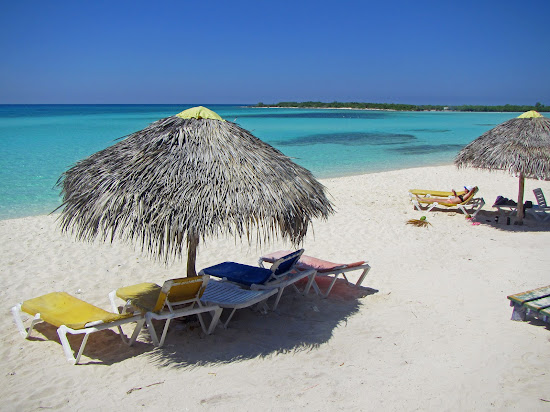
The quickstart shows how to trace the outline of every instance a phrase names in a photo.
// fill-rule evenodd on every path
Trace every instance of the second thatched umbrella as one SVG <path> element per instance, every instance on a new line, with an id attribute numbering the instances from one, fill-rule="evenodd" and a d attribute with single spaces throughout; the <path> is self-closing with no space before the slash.
<path id="1" fill-rule="evenodd" d="M 516 118 L 507 121 L 488 131 L 462 149 L 455 159 L 455 164 L 460 167 L 467 166 L 492 170 L 506 170 L 519 177 L 518 206 L 518 222 L 522 222 L 524 215 L 523 205 L 524 185 L 524 178 L 534 178 L 544 180 L 550 180 L 550 121 L 535 111 L 529 111 Z"/>
<path id="2" fill-rule="evenodd" d="M 288 157 L 235 124 L 224 120 L 217 114 L 203 107 L 197 107 L 158 121 L 117 143 L 79 162 L 62 175 L 58 183 L 62 189 L 63 200 L 60 221 L 62 231 L 73 231 L 80 240 L 92 240 L 99 236 L 104 240 L 119 238 L 140 244 L 144 251 L 167 262 L 172 257 L 179 257 L 188 249 L 187 276 L 194 276 L 197 246 L 200 240 L 220 234 L 228 234 L 251 240 L 255 235 L 259 243 L 278 237 L 296 244 L 301 243 L 313 218 L 326 218 L 334 211 L 323 187 L 309 171 L 291 161 Z"/>

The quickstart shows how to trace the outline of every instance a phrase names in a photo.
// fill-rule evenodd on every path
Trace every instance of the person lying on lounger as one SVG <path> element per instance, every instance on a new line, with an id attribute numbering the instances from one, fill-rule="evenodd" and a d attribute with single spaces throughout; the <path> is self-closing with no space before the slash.
<path id="1" fill-rule="evenodd" d="M 465 193 L 460 195 L 453 189 L 451 190 L 454 196 L 445 198 L 430 197 L 426 198 L 420 198 L 417 194 L 417 199 L 420 201 L 429 201 L 430 203 L 437 202 L 448 204 L 459 204 L 463 202 L 471 196 L 475 189 L 475 187 L 465 187 Z"/>

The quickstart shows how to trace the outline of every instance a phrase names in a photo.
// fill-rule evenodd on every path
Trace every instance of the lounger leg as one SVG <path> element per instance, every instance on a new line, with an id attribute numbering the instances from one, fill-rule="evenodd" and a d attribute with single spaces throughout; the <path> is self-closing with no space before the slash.
<path id="1" fill-rule="evenodd" d="M 272 308 L 272 310 L 276 310 L 276 309 L 278 305 L 283 292 L 285 288 L 280 288 L 278 294 L 277 294 L 275 302 Z"/>
<path id="2" fill-rule="evenodd" d="M 31 334 L 35 324 L 41 321 L 39 313 L 35 315 L 31 324 L 27 330 L 24 325 L 21 318 L 22 313 L 21 308 L 21 302 L 11 309 L 16 325 L 21 335 L 25 338 L 31 337 Z"/>
<path id="3" fill-rule="evenodd" d="M 320 288 L 315 280 L 312 284 L 312 286 L 314 290 L 315 293 L 319 296 L 323 295 L 322 294 Z"/>
<path id="4" fill-rule="evenodd" d="M 139 334 L 142 329 L 145 322 L 145 319 L 141 319 L 136 322 L 136 326 L 134 330 L 130 339 L 128 340 L 125 339 L 125 336 L 120 326 L 119 327 L 120 332 L 123 342 L 130 346 L 132 346 L 135 342 L 136 341 Z"/>
<path id="5" fill-rule="evenodd" d="M 327 298 L 331 291 L 334 285 L 337 280 L 337 279 L 340 274 L 341 273 L 336 273 L 331 283 L 325 293 L 321 293 L 322 298 Z"/>
<path id="6" fill-rule="evenodd" d="M 361 285 L 367 274 L 371 268 L 368 264 L 367 266 L 363 271 L 360 277 L 356 283 L 355 285 L 358 287 Z"/>
<path id="7" fill-rule="evenodd" d="M 207 333 L 208 335 L 212 333 L 217 325 L 218 322 L 222 313 L 223 309 L 218 307 L 218 308 L 213 311 L 215 313 L 214 314 L 211 321 L 210 326 L 208 329 Z"/>
<path id="8" fill-rule="evenodd" d="M 439 203 L 435 202 L 433 203 L 428 207 L 427 212 L 429 212 L 434 208 L 439 205 L 437 204 Z"/>
<path id="9" fill-rule="evenodd" d="M 159 343 L 158 341 L 156 345 L 160 347 L 163 346 L 168 329 L 171 319 L 167 319 L 164 326 L 162 335 Z M 156 339 L 156 334 L 155 337 Z"/>
<path id="10" fill-rule="evenodd" d="M 475 217 L 477 214 L 482 208 L 485 204 L 485 202 L 483 198 L 481 198 L 480 203 L 478 207 L 474 213 L 473 212 L 472 217 L 476 218 Z"/>
<path id="11" fill-rule="evenodd" d="M 207 333 L 206 327 L 201 313 L 197 313 L 197 316 L 199 320 L 201 327 L 203 331 L 203 332 Z"/>
<path id="12" fill-rule="evenodd" d="M 66 335 L 68 331 L 68 329 L 64 324 L 58 328 L 57 332 L 65 354 L 67 361 L 72 364 L 77 364 L 84 347 L 87 341 L 88 334 L 86 334 L 83 341 L 76 360 L 71 347 Z"/>
<path id="13" fill-rule="evenodd" d="M 234 308 L 225 322 L 226 323 L 223 323 L 224 328 L 227 328 L 227 326 L 229 322 L 233 316 L 236 311 L 236 308 Z"/>
<path id="14" fill-rule="evenodd" d="M 157 336 L 154 325 L 152 321 L 152 316 L 151 318 L 150 313 L 149 313 L 147 314 L 146 315 L 146 322 L 149 333 L 152 341 L 154 345 L 158 347 L 162 346 L 168 325 L 169 325 L 169 319 L 165 321 L 165 325 L 161 338 L 161 342 L 159 342 L 158 336 Z"/>
<path id="15" fill-rule="evenodd" d="M 79 364 L 78 363 L 85 347 L 90 333 L 86 333 L 84 337 L 78 353 L 75 362 L 75 364 Z"/>
<path id="16" fill-rule="evenodd" d="M 513 307 L 513 311 L 512 315 L 511 320 L 518 321 L 525 321 L 526 319 L 526 312 L 524 308 L 520 305 L 515 304 L 514 302 L 510 302 Z"/>
<path id="17" fill-rule="evenodd" d="M 303 294 L 306 295 L 308 294 L 312 286 L 314 287 L 314 291 L 317 285 L 315 279 L 316 275 L 316 271 L 315 273 L 310 274 L 308 282 L 304 290 Z M 314 284 L 315 286 L 313 286 Z M 318 290 L 318 287 L 317 288 Z"/>

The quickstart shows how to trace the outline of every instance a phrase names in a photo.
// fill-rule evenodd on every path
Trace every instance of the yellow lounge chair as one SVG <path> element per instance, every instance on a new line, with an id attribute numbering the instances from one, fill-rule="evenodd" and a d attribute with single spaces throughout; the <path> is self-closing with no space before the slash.
<path id="1" fill-rule="evenodd" d="M 165 281 L 162 287 L 154 283 L 143 283 L 127 287 L 123 287 L 111 292 L 109 296 L 113 311 L 119 311 L 114 298 L 117 296 L 127 302 L 121 311 L 136 310 L 143 314 L 152 340 L 155 346 L 159 347 L 163 345 L 171 319 L 194 315 L 198 316 L 203 331 L 210 335 L 216 326 L 222 311 L 218 305 L 204 305 L 200 300 L 209 281 L 209 276 L 192 277 L 173 279 Z M 158 338 L 152 320 L 166 320 L 160 340 Z M 211 326 L 207 329 L 201 314 L 207 312 L 213 312 Z"/>
<path id="2" fill-rule="evenodd" d="M 480 189 L 476 186 L 466 198 L 460 203 L 447 203 L 439 199 L 441 198 L 448 197 L 452 197 L 454 196 L 453 192 L 416 189 L 409 190 L 409 196 L 415 208 L 420 211 L 422 210 L 421 204 L 425 204 L 427 207 L 427 213 L 436 207 L 456 207 L 466 215 L 470 214 L 474 218 L 484 205 L 485 203 L 484 198 L 475 198 L 475 196 Z M 466 206 L 471 207 L 471 212 L 467 213 Z M 461 195 L 465 194 L 465 191 L 461 191 L 456 194 Z"/>
<path id="3" fill-rule="evenodd" d="M 57 331 L 67 360 L 74 365 L 78 363 L 85 347 L 89 334 L 114 327 L 118 327 L 122 340 L 130 346 L 134 343 L 142 327 L 145 320 L 142 315 L 111 313 L 63 292 L 54 292 L 16 304 L 11 310 L 20 334 L 26 338 L 30 337 L 35 324 L 42 321 L 58 327 Z M 67 333 L 76 334 L 85 334 L 76 358 L 66 335 Z M 134 321 L 138 322 L 131 338 L 127 340 L 120 325 Z M 27 331 L 23 324 L 22 311 L 34 317 L 30 326 Z"/>

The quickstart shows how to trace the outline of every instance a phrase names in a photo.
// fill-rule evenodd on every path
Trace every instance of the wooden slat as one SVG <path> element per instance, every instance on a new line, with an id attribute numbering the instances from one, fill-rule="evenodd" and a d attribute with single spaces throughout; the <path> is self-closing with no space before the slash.
<path id="1" fill-rule="evenodd" d="M 512 295 L 508 296 L 508 299 L 517 303 L 521 304 L 538 299 L 543 298 L 550 296 L 550 285 L 543 287 Z"/>
<path id="2" fill-rule="evenodd" d="M 535 300 L 524 303 L 524 306 L 530 309 L 534 310 L 539 311 L 543 309 L 550 308 L 550 296 L 545 297 L 541 298 Z"/>

